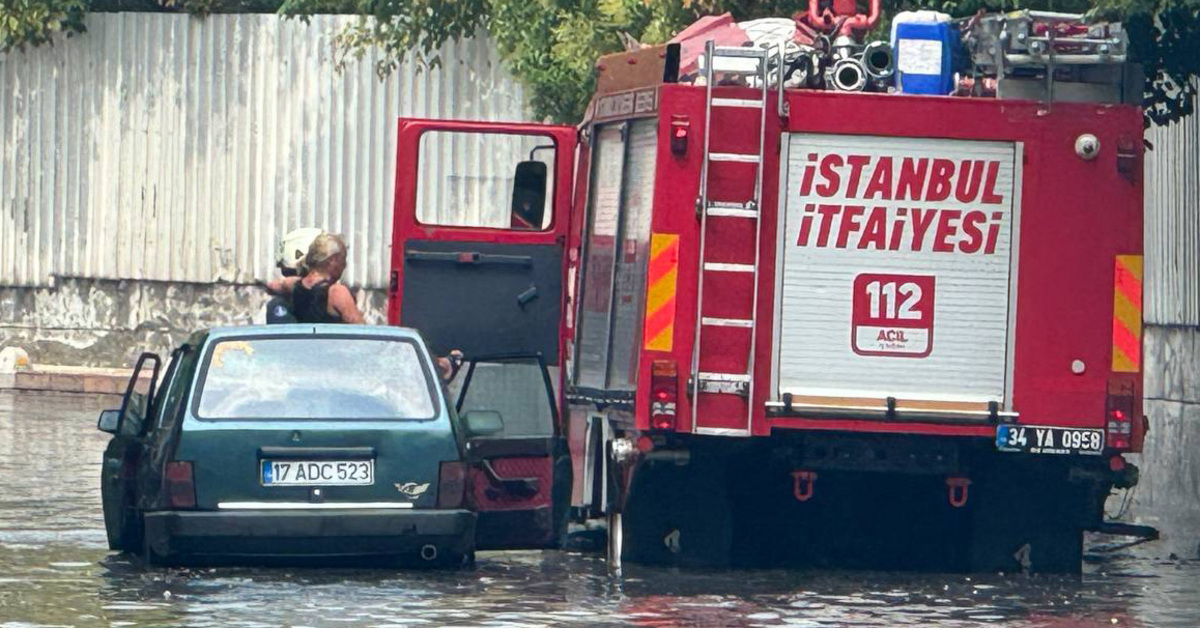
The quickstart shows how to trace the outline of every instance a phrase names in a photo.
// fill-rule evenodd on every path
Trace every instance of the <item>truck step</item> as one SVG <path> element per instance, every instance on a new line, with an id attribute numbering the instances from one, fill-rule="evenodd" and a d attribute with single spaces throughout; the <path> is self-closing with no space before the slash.
<path id="1" fill-rule="evenodd" d="M 707 373 L 701 372 L 698 378 L 698 392 L 713 394 L 727 394 L 745 396 L 749 395 L 750 376 L 743 374 L 717 373 Z"/>
<path id="2" fill-rule="evenodd" d="M 728 373 L 706 372 L 701 372 L 697 375 L 700 381 L 727 382 L 738 382 L 749 383 L 751 379 L 750 375 L 741 373 Z"/>

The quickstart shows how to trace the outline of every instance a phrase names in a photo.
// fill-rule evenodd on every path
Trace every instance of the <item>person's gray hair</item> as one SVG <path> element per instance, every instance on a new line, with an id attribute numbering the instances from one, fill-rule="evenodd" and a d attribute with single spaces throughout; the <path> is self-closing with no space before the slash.
<path id="1" fill-rule="evenodd" d="M 323 233 L 315 238 L 309 248 L 304 264 L 310 269 L 318 268 L 330 260 L 340 255 L 345 256 L 347 252 L 347 247 L 343 238 L 339 234 Z"/>

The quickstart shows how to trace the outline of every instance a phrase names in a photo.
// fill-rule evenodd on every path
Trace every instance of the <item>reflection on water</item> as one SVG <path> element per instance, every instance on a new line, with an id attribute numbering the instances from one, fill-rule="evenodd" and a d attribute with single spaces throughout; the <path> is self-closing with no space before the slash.
<path id="1" fill-rule="evenodd" d="M 601 558 L 548 551 L 482 555 L 476 569 L 457 571 L 238 568 L 150 570 L 106 550 L 97 485 L 100 455 L 107 437 L 94 430 L 95 415 L 106 403 L 89 398 L 0 395 L 0 628 L 43 626 L 115 627 L 440 626 L 649 626 L 960 627 L 994 625 L 1027 628 L 1092 628 L 1119 626 L 1156 628 L 1200 626 L 1200 563 L 1159 559 L 1153 545 L 1091 557 L 1083 579 L 796 571 L 697 572 L 629 567 L 622 579 L 611 579 Z"/>

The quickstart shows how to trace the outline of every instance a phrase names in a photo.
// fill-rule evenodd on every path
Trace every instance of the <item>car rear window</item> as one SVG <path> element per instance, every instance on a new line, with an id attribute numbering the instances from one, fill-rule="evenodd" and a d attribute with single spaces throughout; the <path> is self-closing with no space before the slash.
<path id="1" fill-rule="evenodd" d="M 409 340 L 356 337 L 310 337 L 300 338 L 244 338 L 219 341 L 208 350 L 196 411 L 198 417 L 204 419 L 432 419 L 435 415 L 434 388 L 415 343 Z"/>

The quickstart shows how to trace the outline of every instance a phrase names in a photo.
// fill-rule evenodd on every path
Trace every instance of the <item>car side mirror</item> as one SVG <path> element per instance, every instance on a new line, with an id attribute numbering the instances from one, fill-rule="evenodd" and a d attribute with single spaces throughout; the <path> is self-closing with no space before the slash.
<path id="1" fill-rule="evenodd" d="M 514 183 L 511 204 L 510 227 L 514 229 L 533 230 L 541 230 L 545 213 L 546 195 L 548 171 L 546 163 L 538 161 L 524 161 L 517 164 L 514 176 Z"/>
<path id="2" fill-rule="evenodd" d="M 463 417 L 466 429 L 469 435 L 473 437 L 489 436 L 501 433 L 504 429 L 503 421 L 500 413 L 492 410 L 473 410 L 465 413 Z"/>
<path id="3" fill-rule="evenodd" d="M 120 410 L 103 410 L 100 414 L 96 428 L 100 431 L 116 435 L 119 425 L 121 413 Z"/>

